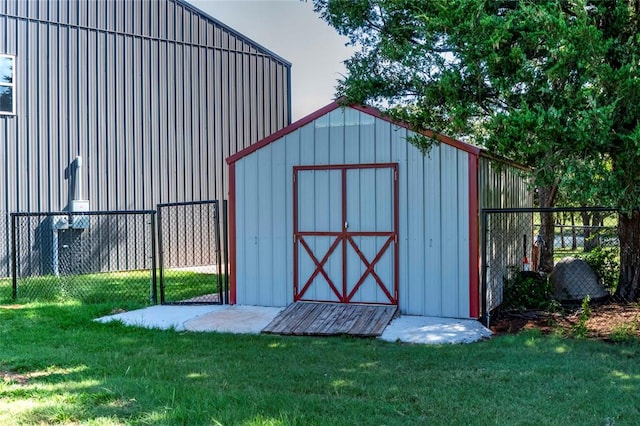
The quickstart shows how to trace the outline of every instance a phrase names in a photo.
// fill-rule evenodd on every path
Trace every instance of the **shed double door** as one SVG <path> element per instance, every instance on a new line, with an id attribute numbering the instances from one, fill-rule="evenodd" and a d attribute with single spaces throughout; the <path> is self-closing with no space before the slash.
<path id="1" fill-rule="evenodd" d="M 398 305 L 398 199 L 397 164 L 371 164 L 367 165 L 294 166 L 293 220 L 294 226 L 294 301 L 309 301 Z"/>

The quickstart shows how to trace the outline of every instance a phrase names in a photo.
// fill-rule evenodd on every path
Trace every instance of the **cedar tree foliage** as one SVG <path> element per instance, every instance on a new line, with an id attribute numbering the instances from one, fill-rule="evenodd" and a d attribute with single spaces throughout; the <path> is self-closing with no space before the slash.
<path id="1" fill-rule="evenodd" d="M 394 118 L 408 123 L 418 130 L 428 129 L 462 138 L 533 168 L 533 179 L 540 192 L 541 207 L 553 206 L 558 189 L 566 192 L 578 203 L 590 202 L 620 207 L 621 278 L 617 293 L 626 299 L 637 300 L 640 294 L 640 160 L 640 0 L 314 0 L 315 11 L 359 49 L 346 63 L 347 75 L 338 82 L 337 95 L 349 103 L 365 103 L 379 107 Z M 435 141 L 416 136 L 410 141 L 426 152 Z"/>

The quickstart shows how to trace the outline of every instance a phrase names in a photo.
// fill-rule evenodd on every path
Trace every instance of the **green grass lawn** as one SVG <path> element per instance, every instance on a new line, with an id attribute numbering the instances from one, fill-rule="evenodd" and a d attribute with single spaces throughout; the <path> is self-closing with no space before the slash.
<path id="1" fill-rule="evenodd" d="M 0 424 L 185 425 L 419 425 L 430 424 L 483 425 L 548 424 L 571 425 L 639 424 L 640 346 L 636 340 L 617 345 L 588 340 L 569 340 L 532 333 L 504 336 L 469 345 L 443 346 L 404 345 L 368 339 L 255 336 L 149 330 L 92 322 L 93 318 L 109 313 L 116 305 L 49 304 L 0 307 Z"/>
<path id="2" fill-rule="evenodd" d="M 57 276 L 21 277 L 18 282 L 18 301 L 24 302 L 33 301 L 61 301 L 76 300 L 85 304 L 102 303 L 126 303 L 139 306 L 149 305 L 151 301 L 152 287 L 151 270 L 139 271 L 116 272 Z M 165 300 L 170 301 L 179 301 L 194 297 L 218 292 L 218 275 L 193 272 L 181 270 L 165 270 L 164 274 L 165 282 Z M 12 286 L 11 279 L 0 279 L 0 303 L 7 303 L 12 302 Z M 158 272 L 157 281 L 158 300 L 160 300 L 160 276 Z"/>

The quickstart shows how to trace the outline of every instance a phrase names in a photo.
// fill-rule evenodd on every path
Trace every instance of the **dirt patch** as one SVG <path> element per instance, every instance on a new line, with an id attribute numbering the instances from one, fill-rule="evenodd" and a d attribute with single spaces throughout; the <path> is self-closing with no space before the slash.
<path id="1" fill-rule="evenodd" d="M 15 383 L 20 385 L 24 385 L 28 384 L 31 379 L 37 377 L 46 376 L 50 373 L 44 372 L 21 373 L 9 371 L 0 371 L 0 377 L 3 381 L 11 383 Z"/>
<path id="2" fill-rule="evenodd" d="M 585 332 L 580 332 L 582 309 L 569 309 L 562 313 L 552 313 L 540 311 L 510 312 L 501 314 L 491 325 L 492 332 L 496 335 L 516 333 L 529 329 L 537 329 L 546 334 L 553 333 L 569 337 L 580 333 L 584 337 L 605 340 L 621 340 L 629 338 L 640 338 L 640 304 L 631 304 L 610 303 L 591 306 L 591 313 L 585 323 Z"/>

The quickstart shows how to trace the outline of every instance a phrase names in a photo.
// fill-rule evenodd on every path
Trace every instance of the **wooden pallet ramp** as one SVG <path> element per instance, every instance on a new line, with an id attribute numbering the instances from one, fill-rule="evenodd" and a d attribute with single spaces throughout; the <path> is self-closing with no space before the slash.
<path id="1" fill-rule="evenodd" d="M 317 335 L 321 336 L 338 335 L 349 335 L 363 337 L 373 337 L 380 336 L 389 323 L 397 313 L 397 305 L 368 305 L 308 302 L 297 302 L 290 305 L 262 330 L 263 333 L 290 335 Z"/>

